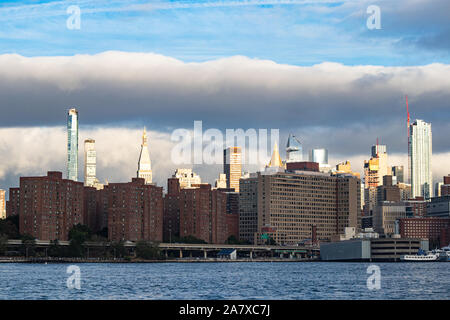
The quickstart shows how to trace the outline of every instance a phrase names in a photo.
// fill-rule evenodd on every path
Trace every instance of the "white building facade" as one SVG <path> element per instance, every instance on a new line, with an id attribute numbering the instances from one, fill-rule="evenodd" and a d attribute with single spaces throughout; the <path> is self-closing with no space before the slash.
<path id="1" fill-rule="evenodd" d="M 422 196 L 428 199 L 432 197 L 432 172 L 431 168 L 432 164 L 432 135 L 431 124 L 417 119 L 410 127 L 409 157 L 410 177 L 412 192 L 412 197 Z"/>

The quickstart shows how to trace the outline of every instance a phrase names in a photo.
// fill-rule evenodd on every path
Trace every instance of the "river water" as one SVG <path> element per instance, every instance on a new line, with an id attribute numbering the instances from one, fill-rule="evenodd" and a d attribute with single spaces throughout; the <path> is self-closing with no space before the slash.
<path id="1" fill-rule="evenodd" d="M 165 299 L 274 299 L 278 300 L 291 299 L 450 299 L 450 263 L 343 263 L 321 262 L 263 263 L 233 263 L 80 263 L 75 270 L 67 274 L 69 264 L 38 264 L 10 263 L 0 264 L 0 299 Z M 375 275 L 367 268 L 375 264 L 379 269 L 379 290 L 372 278 L 370 282 L 372 290 L 368 288 L 368 278 Z"/>

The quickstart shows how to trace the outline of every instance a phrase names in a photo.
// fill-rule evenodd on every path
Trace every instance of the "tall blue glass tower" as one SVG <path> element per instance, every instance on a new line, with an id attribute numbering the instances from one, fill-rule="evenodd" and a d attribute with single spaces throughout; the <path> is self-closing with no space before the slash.
<path id="1" fill-rule="evenodd" d="M 68 152 L 67 165 L 67 179 L 75 181 L 78 181 L 78 114 L 77 110 L 73 108 L 69 110 L 68 114 L 67 131 L 68 142 L 67 147 Z"/>

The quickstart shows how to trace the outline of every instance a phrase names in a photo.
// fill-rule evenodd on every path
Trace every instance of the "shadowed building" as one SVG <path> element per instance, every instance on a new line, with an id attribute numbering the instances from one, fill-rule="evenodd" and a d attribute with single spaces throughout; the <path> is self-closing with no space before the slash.
<path id="1" fill-rule="evenodd" d="M 108 239 L 111 241 L 118 241 L 123 240 L 138 241 L 142 240 L 149 241 L 162 241 L 163 235 L 163 208 L 162 187 L 146 184 L 145 179 L 141 178 L 133 178 L 131 182 L 125 183 L 111 183 L 102 190 L 107 199 Z"/>
<path id="2" fill-rule="evenodd" d="M 180 186 L 180 182 L 178 178 L 169 178 L 167 184 L 168 191 L 164 198 L 163 228 L 163 241 L 171 243 L 174 237 L 180 237 L 180 193 L 181 189 Z"/>

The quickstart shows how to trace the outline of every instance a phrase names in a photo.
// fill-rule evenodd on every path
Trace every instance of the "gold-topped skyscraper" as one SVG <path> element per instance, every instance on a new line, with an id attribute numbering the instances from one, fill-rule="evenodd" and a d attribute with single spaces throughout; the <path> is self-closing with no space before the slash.
<path id="1" fill-rule="evenodd" d="M 148 147 L 148 140 L 147 135 L 145 127 L 144 129 L 142 139 L 141 149 L 139 158 L 137 176 L 139 178 L 144 178 L 145 180 L 145 184 L 151 184 L 152 182 L 152 175 L 151 162 Z"/>
<path id="2" fill-rule="evenodd" d="M 234 188 L 235 192 L 239 192 L 239 181 L 241 177 L 242 173 L 242 158 L 241 147 L 230 147 L 224 150 L 224 173 L 226 177 L 227 188 Z"/>

